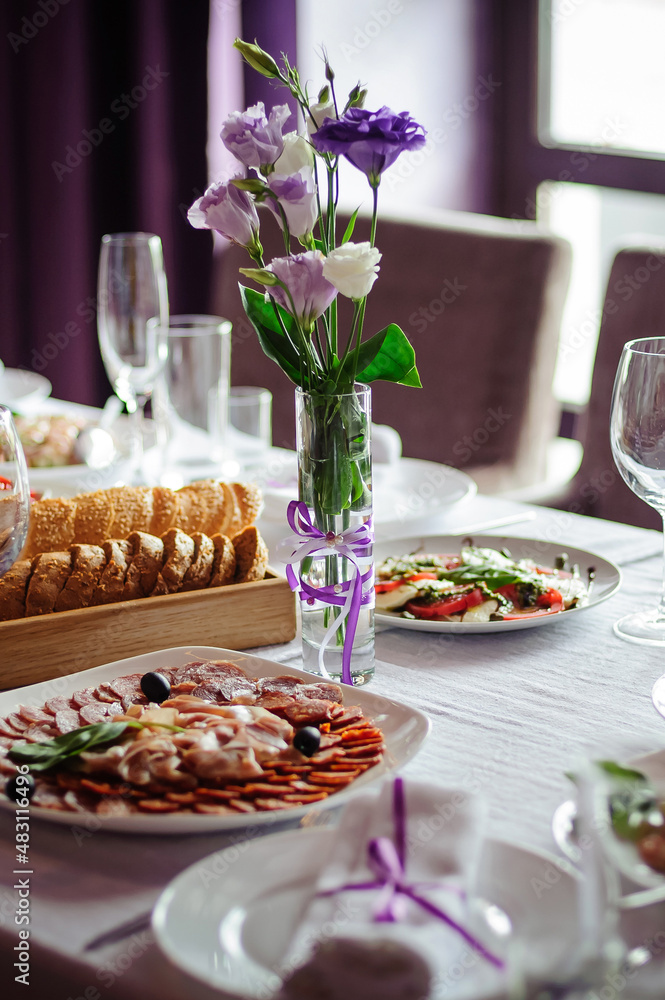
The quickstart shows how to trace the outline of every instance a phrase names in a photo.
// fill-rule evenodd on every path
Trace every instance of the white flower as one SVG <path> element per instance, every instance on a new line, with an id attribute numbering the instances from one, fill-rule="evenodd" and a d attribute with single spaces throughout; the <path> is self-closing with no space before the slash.
<path id="1" fill-rule="evenodd" d="M 330 251 L 323 264 L 323 275 L 343 295 L 352 299 L 361 299 L 367 295 L 378 275 L 379 268 L 378 263 L 381 258 L 380 252 L 368 242 L 356 243 L 349 242 Z"/>
<path id="2" fill-rule="evenodd" d="M 307 116 L 307 128 L 309 135 L 318 129 L 326 118 L 336 119 L 337 115 L 332 100 L 327 102 L 318 102 L 310 107 L 311 115 L 316 123 L 316 125 L 313 124 L 311 117 Z"/>
<path id="3" fill-rule="evenodd" d="M 311 145 L 306 138 L 294 131 L 284 135 L 284 151 L 274 164 L 274 172 L 281 175 L 291 175 L 296 173 L 303 167 L 312 168 L 314 163 L 314 153 Z"/>

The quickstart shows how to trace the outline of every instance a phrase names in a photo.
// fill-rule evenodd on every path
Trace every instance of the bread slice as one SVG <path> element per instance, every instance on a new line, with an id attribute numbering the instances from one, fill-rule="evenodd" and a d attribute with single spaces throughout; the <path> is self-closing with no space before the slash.
<path id="1" fill-rule="evenodd" d="M 106 557 L 106 565 L 102 572 L 97 586 L 94 591 L 92 603 L 96 605 L 113 603 L 122 599 L 123 591 L 132 551 L 132 544 L 125 539 L 112 539 L 104 542 L 102 546 Z"/>
<path id="2" fill-rule="evenodd" d="M 236 557 L 236 567 L 234 579 L 234 583 L 241 583 L 258 581 L 263 579 L 268 565 L 268 549 L 255 526 L 248 526 L 232 538 L 232 542 Z"/>
<path id="3" fill-rule="evenodd" d="M 166 487 L 154 487 L 152 490 L 153 508 L 150 533 L 157 536 L 161 536 L 173 526 L 178 512 L 178 500 L 176 492 Z"/>
<path id="4" fill-rule="evenodd" d="M 232 541 L 228 536 L 217 533 L 211 537 L 214 547 L 214 557 L 212 573 L 208 587 L 224 586 L 233 583 L 236 569 L 236 554 Z"/>
<path id="5" fill-rule="evenodd" d="M 253 524 L 256 520 L 260 512 L 263 500 L 262 493 L 258 485 L 254 483 L 232 483 L 231 488 L 235 495 L 243 528 Z"/>
<path id="6" fill-rule="evenodd" d="M 31 506 L 28 535 L 19 559 L 32 557 L 40 553 L 63 551 L 74 542 L 76 506 L 76 500 L 57 498 L 46 498 L 34 502 Z"/>
<path id="7" fill-rule="evenodd" d="M 242 515 L 236 494 L 230 484 L 222 483 L 226 503 L 225 512 L 225 518 L 223 524 L 219 532 L 231 537 L 239 532 L 245 526 L 242 522 Z"/>
<path id="8" fill-rule="evenodd" d="M 189 535 L 177 528 L 172 528 L 162 536 L 164 555 L 164 561 L 161 570 L 161 574 L 168 588 L 169 593 L 177 592 L 181 587 L 185 576 L 194 558 L 195 552 L 195 543 Z"/>
<path id="9" fill-rule="evenodd" d="M 192 496 L 198 498 L 201 519 L 199 523 L 190 527 L 190 534 L 196 531 L 202 532 L 210 536 L 221 531 L 225 521 L 227 504 L 225 493 L 221 482 L 213 480 L 205 480 L 192 483 L 178 491 L 178 496 Z"/>
<path id="10" fill-rule="evenodd" d="M 114 507 L 110 497 L 106 491 L 99 490 L 91 493 L 82 494 L 74 498 L 76 505 L 74 528 L 74 536 L 77 544 L 101 545 L 103 541 L 114 536 L 111 530 L 114 519 Z"/>
<path id="11" fill-rule="evenodd" d="M 208 514 L 207 495 L 196 487 L 188 486 L 177 491 L 178 509 L 175 522 L 175 526 L 190 535 L 194 532 L 203 530 L 202 525 L 207 523 L 209 519 Z"/>
<path id="12" fill-rule="evenodd" d="M 26 595 L 26 617 L 36 616 L 53 612 L 58 597 L 66 583 L 71 571 L 71 552 L 45 552 L 36 556 L 32 563 L 32 572 Z"/>
<path id="13" fill-rule="evenodd" d="M 110 537 L 114 539 L 125 538 L 133 531 L 149 531 L 153 514 L 153 499 L 152 490 L 147 487 L 114 487 L 107 491 L 114 508 L 114 518 L 109 530 Z"/>
<path id="14" fill-rule="evenodd" d="M 98 545 L 76 544 L 70 547 L 72 566 L 71 573 L 57 599 L 54 607 L 55 611 L 73 610 L 90 606 L 93 602 L 93 597 L 106 563 L 106 556 L 103 548 Z"/>
<path id="15" fill-rule="evenodd" d="M 208 586 L 212 577 L 215 552 L 215 545 L 209 536 L 201 532 L 196 532 L 191 536 L 195 546 L 194 557 L 184 577 L 181 589 L 187 591 L 202 589 Z"/>
<path id="16" fill-rule="evenodd" d="M 19 619 L 25 617 L 25 609 L 26 593 L 31 573 L 32 560 L 24 559 L 13 564 L 0 580 L 0 621 Z"/>
<path id="17" fill-rule="evenodd" d="M 127 572 L 123 594 L 123 599 L 130 599 L 149 596 L 155 587 L 162 565 L 164 557 L 164 545 L 162 539 L 145 532 L 136 531 L 129 534 L 128 541 L 132 547 L 131 561 Z"/>

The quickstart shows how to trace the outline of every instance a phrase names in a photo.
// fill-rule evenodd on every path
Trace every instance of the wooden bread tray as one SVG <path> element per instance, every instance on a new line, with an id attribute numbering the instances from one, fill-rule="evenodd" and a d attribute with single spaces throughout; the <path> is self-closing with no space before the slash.
<path id="1" fill-rule="evenodd" d="M 66 675 L 119 659 L 155 650 L 190 644 L 224 647 L 239 650 L 257 646 L 282 643 L 293 639 L 296 631 L 295 598 L 287 581 L 269 569 L 262 581 L 146 598 L 10 621 L 0 622 L 0 689 L 18 687 Z"/>

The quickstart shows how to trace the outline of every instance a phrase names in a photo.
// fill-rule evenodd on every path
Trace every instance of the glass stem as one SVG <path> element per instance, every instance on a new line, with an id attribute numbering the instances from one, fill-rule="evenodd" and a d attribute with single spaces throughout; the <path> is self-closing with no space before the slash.
<path id="1" fill-rule="evenodd" d="M 665 510 L 660 514 L 663 518 L 663 572 L 661 592 L 657 614 L 657 618 L 659 622 L 665 623 Z"/>
<path id="2" fill-rule="evenodd" d="M 133 476 L 134 486 L 139 484 L 143 481 L 144 447 L 144 424 L 145 408 L 147 401 L 147 397 L 143 395 L 138 395 L 135 399 L 133 408 L 130 413 L 132 436 L 133 460 Z"/>

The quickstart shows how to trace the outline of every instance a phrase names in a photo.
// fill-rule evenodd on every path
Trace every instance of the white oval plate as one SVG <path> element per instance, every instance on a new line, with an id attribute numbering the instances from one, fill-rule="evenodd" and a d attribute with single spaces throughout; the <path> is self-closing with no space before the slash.
<path id="1" fill-rule="evenodd" d="M 20 705 L 41 706 L 46 699 L 55 695 L 71 695 L 74 691 L 128 674 L 181 666 L 194 659 L 223 659 L 235 663 L 253 677 L 269 677 L 292 674 L 311 683 L 316 676 L 267 659 L 222 648 L 202 646 L 185 646 L 161 650 L 117 661 L 49 681 L 0 693 L 0 716 L 6 716 Z M 317 803 L 317 807 L 330 808 L 343 804 L 352 794 L 400 767 L 414 757 L 429 732 L 430 721 L 423 713 L 362 688 L 343 686 L 345 703 L 360 706 L 365 714 L 376 722 L 384 734 L 386 747 L 383 761 L 363 774 L 347 788 Z M 105 830 L 135 834 L 167 834 L 208 833 L 214 830 L 227 831 L 300 819 L 312 811 L 311 805 L 291 809 L 230 815 L 170 814 L 155 815 L 97 816 Z M 74 814 L 30 805 L 30 817 L 71 826 Z M 0 807 L 13 812 L 15 805 L 2 797 Z"/>
<path id="2" fill-rule="evenodd" d="M 375 622 L 383 625 L 419 631 L 462 634 L 497 633 L 543 626 L 567 619 L 597 605 L 612 596 L 620 588 L 621 570 L 612 562 L 588 551 L 560 543 L 555 544 L 541 540 L 502 536 L 477 535 L 472 539 L 476 545 L 497 550 L 507 548 L 516 559 L 531 558 L 543 565 L 552 566 L 555 558 L 564 551 L 568 553 L 570 563 L 578 563 L 583 578 L 590 567 L 595 567 L 596 573 L 589 602 L 585 605 L 555 614 L 522 619 L 491 622 L 459 622 L 435 621 L 403 618 L 396 612 L 375 611 Z M 426 553 L 454 553 L 459 551 L 463 536 L 425 536 L 405 538 L 374 544 L 374 557 L 377 565 L 390 556 L 399 556 L 419 551 Z"/>
<path id="3" fill-rule="evenodd" d="M 182 872 L 162 893 L 153 912 L 153 928 L 158 946 L 169 961 L 191 976 L 211 986 L 245 998 L 265 998 L 279 987 L 280 980 L 274 969 L 280 965 L 320 871 L 321 860 L 334 830 L 315 829 L 307 831 L 291 831 L 243 844 L 244 851 L 234 853 L 233 861 L 223 850 L 201 860 Z M 577 931 L 576 872 L 561 869 L 566 863 L 549 855 L 496 840 L 484 842 L 475 893 L 507 913 L 530 970 L 545 966 L 553 968 L 575 948 Z M 555 865 L 558 879 L 547 884 L 547 898 L 539 901 L 532 886 L 546 884 L 543 880 Z M 446 979 L 446 997 L 455 998 L 460 978 Z M 445 974 L 446 969 L 432 969 L 434 979 Z"/>
<path id="4" fill-rule="evenodd" d="M 5 369 L 0 371 L 0 403 L 12 407 L 18 404 L 32 403 L 37 400 L 46 398 L 50 395 L 52 388 L 50 381 L 42 375 L 34 372 L 20 369 Z"/>
<path id="5" fill-rule="evenodd" d="M 402 458 L 397 462 L 389 464 L 376 463 L 373 468 L 373 522 L 385 530 L 400 530 L 401 526 L 411 521 L 429 517 L 466 498 L 474 496 L 477 491 L 476 483 L 464 472 L 441 464 L 417 459 Z M 298 497 L 296 458 L 294 453 L 274 449 L 265 457 L 266 481 L 262 485 L 265 497 L 265 509 L 263 517 L 269 520 L 285 521 L 288 502 Z"/>

